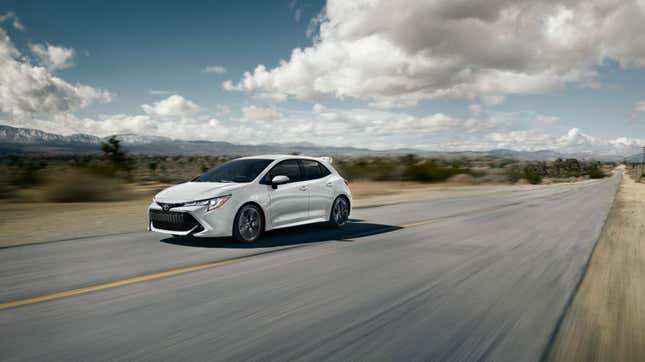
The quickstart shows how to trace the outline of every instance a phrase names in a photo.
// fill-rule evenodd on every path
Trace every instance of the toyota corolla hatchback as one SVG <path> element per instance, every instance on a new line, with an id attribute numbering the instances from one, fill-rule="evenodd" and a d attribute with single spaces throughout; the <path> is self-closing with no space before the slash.
<path id="1" fill-rule="evenodd" d="M 331 165 L 331 158 L 318 158 L 282 155 L 268 155 L 239 158 L 225 163 L 188 182 L 173 186 L 158 193 L 149 207 L 149 230 L 177 236 L 214 237 L 231 236 L 240 242 L 255 242 L 264 231 L 312 223 L 325 222 L 334 227 L 341 227 L 347 223 L 351 208 L 352 197 L 347 183 Z"/>

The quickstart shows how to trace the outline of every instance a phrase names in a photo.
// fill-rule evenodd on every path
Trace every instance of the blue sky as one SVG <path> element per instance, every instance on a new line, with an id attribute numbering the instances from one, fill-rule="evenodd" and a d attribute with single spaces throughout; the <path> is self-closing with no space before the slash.
<path id="1" fill-rule="evenodd" d="M 73 48 L 79 53 L 75 58 L 76 66 L 63 70 L 59 73 L 65 80 L 106 88 L 118 96 L 118 102 L 111 102 L 97 109 L 107 112 L 129 112 L 138 110 L 142 102 L 152 101 L 155 97 L 149 96 L 148 90 L 171 90 L 199 103 L 244 104 L 244 96 L 221 90 L 220 82 L 227 77 L 237 76 L 259 64 L 275 65 L 295 47 L 306 46 L 310 41 L 305 34 L 308 22 L 303 17 L 301 22 L 296 22 L 289 1 L 257 1 L 252 3 L 215 1 L 203 2 L 179 9 L 177 1 L 3 1 L 0 13 L 13 11 L 27 27 L 27 31 L 11 32 L 17 44 L 50 43 Z M 210 64 L 221 64 L 227 68 L 226 76 L 205 74 L 201 71 Z M 321 10 L 322 2 L 312 2 L 301 8 L 311 18 Z"/>
<path id="2" fill-rule="evenodd" d="M 299 142 L 378 148 L 411 147 L 446 150 L 499 148 L 552 149 L 574 152 L 630 153 L 645 142 L 645 36 L 645 5 L 635 0 L 610 2 L 610 6 L 597 6 L 596 1 L 545 2 L 543 7 L 516 6 L 498 2 L 432 2 L 411 0 L 407 3 L 285 0 L 281 1 L 197 1 L 186 4 L 167 1 L 4 1 L 0 5 L 0 28 L 5 38 L 0 49 L 10 49 L 0 61 L 0 117 L 1 123 L 66 134 L 80 132 L 97 134 L 134 133 L 189 139 L 227 140 L 238 143 Z"/>

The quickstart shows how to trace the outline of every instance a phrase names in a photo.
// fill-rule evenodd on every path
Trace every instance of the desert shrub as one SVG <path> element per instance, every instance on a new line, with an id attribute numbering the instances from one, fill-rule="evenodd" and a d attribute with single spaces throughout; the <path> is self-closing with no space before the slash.
<path id="1" fill-rule="evenodd" d="M 402 167 L 396 160 L 389 158 L 363 157 L 364 158 L 355 159 L 339 160 L 339 162 L 335 162 L 334 166 L 338 169 L 339 173 L 349 180 L 367 180 L 390 181 L 399 180 L 401 179 Z"/>
<path id="2" fill-rule="evenodd" d="M 102 174 L 106 176 L 124 176 L 129 178 L 131 176 L 131 172 L 133 168 L 133 161 L 123 149 L 119 139 L 115 136 L 111 136 L 107 141 L 101 143 L 101 151 L 103 152 L 104 158 L 110 162 L 110 165 L 103 165 L 97 173 Z M 110 172 L 112 174 L 104 174 Z"/>
<path id="3" fill-rule="evenodd" d="M 460 167 L 456 165 L 448 167 L 442 166 L 431 160 L 424 161 L 409 165 L 406 168 L 403 175 L 405 180 L 427 182 L 441 182 L 446 180 L 452 176 L 459 174 L 468 173 L 469 170 Z"/>
<path id="4" fill-rule="evenodd" d="M 435 182 L 440 182 L 444 181 L 450 177 L 459 174 L 467 174 L 476 177 L 483 176 L 485 173 L 481 171 L 474 171 L 467 167 L 470 161 L 460 160 L 456 160 L 446 161 L 422 158 L 415 155 L 407 155 L 398 157 L 365 157 L 345 159 L 340 159 L 333 164 L 343 176 L 350 180 L 400 181 Z"/>
<path id="5" fill-rule="evenodd" d="M 587 173 L 591 179 L 600 179 L 606 177 L 606 174 L 602 171 L 598 165 L 594 165 L 596 166 L 590 168 L 587 172 Z"/>
<path id="6" fill-rule="evenodd" d="M 114 178 L 109 178 L 95 174 L 85 169 L 70 169 L 63 172 L 57 172 L 52 174 L 47 178 L 43 192 L 43 197 L 45 201 L 56 202 L 75 202 L 98 201 L 107 201 L 122 200 L 126 199 L 127 195 L 124 185 L 121 180 Z"/>
<path id="7" fill-rule="evenodd" d="M 29 158 L 24 158 L 14 162 L 10 172 L 10 183 L 19 187 L 29 187 L 37 185 L 42 182 L 42 170 L 47 167 L 47 161 Z"/>
<path id="8" fill-rule="evenodd" d="M 515 165 L 508 169 L 507 177 L 510 182 L 515 183 L 521 180 L 525 180 L 532 184 L 540 184 L 543 178 L 541 174 L 539 173 L 541 168 L 539 167 L 535 167 L 531 164 L 523 166 Z"/>
<path id="9" fill-rule="evenodd" d="M 529 183 L 534 184 L 539 184 L 541 183 L 543 178 L 541 174 L 536 171 L 532 169 L 529 168 L 524 170 L 524 176 L 523 178 L 527 180 Z"/>

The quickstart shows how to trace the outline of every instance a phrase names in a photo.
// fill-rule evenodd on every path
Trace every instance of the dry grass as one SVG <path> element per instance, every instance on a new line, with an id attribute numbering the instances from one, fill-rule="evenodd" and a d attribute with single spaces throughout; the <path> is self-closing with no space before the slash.
<path id="1" fill-rule="evenodd" d="M 87 236 L 102 235 L 126 232 L 146 231 L 146 207 L 151 202 L 149 198 L 135 200 L 112 202 L 58 203 L 0 203 L 0 246 L 7 246 Z"/>
<path id="2" fill-rule="evenodd" d="M 124 184 L 120 179 L 97 176 L 82 170 L 70 169 L 50 175 L 47 179 L 45 185 L 42 189 L 42 197 L 44 201 L 53 202 L 80 202 L 103 201 L 122 201 L 130 198 Z"/>
<path id="3" fill-rule="evenodd" d="M 555 361 L 642 361 L 645 357 L 645 185 L 636 183 L 629 176 L 625 176 L 603 232 L 594 252 L 587 272 L 572 305 L 563 322 L 549 358 Z"/>
<path id="4" fill-rule="evenodd" d="M 142 231 L 146 230 L 147 215 L 146 211 L 152 195 L 168 185 L 158 184 L 142 185 L 127 185 L 127 192 L 133 199 L 125 201 L 55 203 L 51 202 L 0 202 L 0 247 L 80 237 Z"/>
<path id="5" fill-rule="evenodd" d="M 413 182 L 397 182 L 395 181 L 391 182 L 369 181 L 355 181 L 350 183 L 350 188 L 355 199 L 361 199 L 373 196 L 378 196 L 398 194 L 405 191 L 412 190 L 427 189 L 429 185 L 428 184 Z"/>

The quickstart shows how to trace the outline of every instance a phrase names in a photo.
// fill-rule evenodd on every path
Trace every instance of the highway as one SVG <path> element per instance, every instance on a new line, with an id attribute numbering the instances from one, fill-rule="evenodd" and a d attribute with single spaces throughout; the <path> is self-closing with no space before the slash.
<path id="1" fill-rule="evenodd" d="M 612 203 L 621 175 L 603 180 L 460 198 L 416 202 L 352 210 L 352 222 L 341 231 L 311 226 L 269 233 L 254 245 L 236 244 L 226 239 L 196 240 L 171 238 L 148 232 L 87 238 L 0 249 L 0 360 L 277 360 L 455 360 L 536 361 L 542 358 L 581 278 Z"/>

